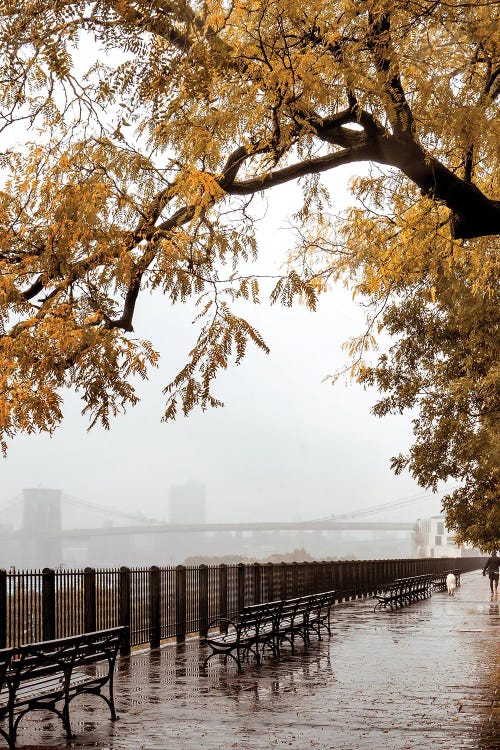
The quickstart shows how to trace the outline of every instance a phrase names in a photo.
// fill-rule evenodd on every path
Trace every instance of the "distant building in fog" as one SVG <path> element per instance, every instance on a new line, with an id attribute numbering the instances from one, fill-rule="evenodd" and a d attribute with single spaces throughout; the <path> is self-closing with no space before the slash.
<path id="1" fill-rule="evenodd" d="M 460 547 L 456 545 L 453 533 L 446 528 L 444 516 L 434 516 L 427 519 L 418 519 L 416 523 L 415 543 L 418 558 L 466 557 L 481 553 L 477 550 L 467 547 Z"/>
<path id="2" fill-rule="evenodd" d="M 188 482 L 182 485 L 173 485 L 170 489 L 170 523 L 206 523 L 207 515 L 206 490 L 205 485 L 197 482 Z"/>

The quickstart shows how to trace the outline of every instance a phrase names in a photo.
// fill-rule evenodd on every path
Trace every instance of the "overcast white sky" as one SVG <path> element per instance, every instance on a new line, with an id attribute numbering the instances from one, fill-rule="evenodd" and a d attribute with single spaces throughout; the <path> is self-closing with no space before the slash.
<path id="1" fill-rule="evenodd" d="M 160 422 L 164 401 L 162 389 L 173 377 L 194 340 L 193 311 L 189 306 L 170 307 L 161 297 L 141 297 L 135 322 L 137 335 L 151 339 L 162 355 L 159 371 L 153 372 L 148 383 L 140 385 L 141 404 L 113 422 L 110 432 L 98 428 L 86 433 L 87 421 L 81 417 L 78 399 L 69 394 L 66 400 L 66 420 L 53 437 L 41 435 L 19 437 L 11 444 L 7 459 L 0 459 L 0 504 L 18 494 L 25 487 L 56 487 L 71 495 L 107 506 L 167 519 L 169 486 L 193 480 L 206 484 L 209 521 L 322 517 L 423 493 L 408 474 L 396 478 L 389 469 L 390 458 L 411 443 L 410 415 L 378 419 L 369 414 L 377 395 L 352 384 L 322 382 L 324 377 L 347 361 L 340 345 L 363 328 L 362 312 L 342 287 L 322 297 L 316 314 L 298 306 L 290 310 L 265 304 L 249 310 L 249 318 L 264 335 L 272 351 L 268 356 L 250 347 L 243 363 L 220 376 L 216 393 L 225 403 L 225 407 L 165 424 Z M 268 195 L 269 209 L 260 231 L 263 257 L 284 258 L 291 238 L 285 229 L 287 211 L 297 195 L 293 186 L 285 186 Z M 420 504 L 379 516 L 397 519 L 423 517 L 439 512 L 440 500 L 431 497 Z M 345 172 L 331 174 L 330 185 L 336 196 L 335 207 L 346 201 Z"/>

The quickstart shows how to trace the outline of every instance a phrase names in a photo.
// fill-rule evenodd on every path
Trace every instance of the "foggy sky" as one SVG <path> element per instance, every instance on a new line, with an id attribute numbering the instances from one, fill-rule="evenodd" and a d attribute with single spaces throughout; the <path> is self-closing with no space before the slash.
<path id="1" fill-rule="evenodd" d="M 168 520 L 168 487 L 192 480 L 206 484 L 209 521 L 301 519 L 317 518 L 424 493 L 408 474 L 396 478 L 390 470 L 390 458 L 411 444 L 411 415 L 378 419 L 369 413 L 378 395 L 353 384 L 322 382 L 323 378 L 348 362 L 341 346 L 346 339 L 363 331 L 363 313 L 341 286 L 321 298 L 316 314 L 298 306 L 289 310 L 263 302 L 259 307 L 238 307 L 261 332 L 271 349 L 269 356 L 251 346 L 241 365 L 219 376 L 214 391 L 226 406 L 164 424 L 160 422 L 165 400 L 161 389 L 174 377 L 195 340 L 193 305 L 171 307 L 160 295 L 140 297 L 134 327 L 138 336 L 148 338 L 161 353 L 160 365 L 146 384 L 138 383 L 141 403 L 113 421 L 110 432 L 97 427 L 87 434 L 88 421 L 79 414 L 81 406 L 73 393 L 65 396 L 65 421 L 52 437 L 45 435 L 22 436 L 11 442 L 7 459 L 0 459 L 0 504 L 17 495 L 25 487 L 52 487 L 91 502 Z M 293 185 L 274 190 L 260 231 L 262 257 L 275 266 L 278 258 L 285 259 L 291 237 L 284 228 L 287 207 L 297 199 Z M 376 518 L 411 519 L 439 513 L 441 503 L 435 497 L 404 509 L 388 512 Z M 346 201 L 345 186 L 337 171 L 329 179 L 336 206 Z"/>

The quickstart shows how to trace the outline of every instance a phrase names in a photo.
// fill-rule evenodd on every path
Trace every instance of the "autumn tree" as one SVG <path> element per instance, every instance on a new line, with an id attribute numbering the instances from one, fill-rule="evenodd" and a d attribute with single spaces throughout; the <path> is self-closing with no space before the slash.
<path id="1" fill-rule="evenodd" d="M 249 340 L 266 350 L 264 339 L 231 305 L 237 299 L 259 300 L 258 277 L 247 274 L 247 262 L 257 257 L 251 197 L 296 179 L 304 201 L 295 217 L 298 245 L 286 249 L 290 272 L 277 281 L 271 300 L 291 304 L 295 297 L 314 307 L 316 296 L 335 281 L 346 280 L 368 309 L 368 329 L 350 345 L 353 377 L 377 385 L 384 396 L 374 409 L 381 414 L 416 406 L 415 443 L 409 455 L 393 459 L 397 472 L 407 466 L 424 487 L 454 477 L 462 486 L 445 500 L 449 521 L 461 537 L 488 546 L 499 540 L 498 465 L 498 236 L 500 232 L 498 96 L 500 92 L 500 10 L 496 0 L 383 0 L 202 2 L 149 0 L 132 1 L 4 0 L 0 3 L 2 169 L 4 177 L 0 200 L 0 433 L 4 441 L 22 430 L 53 430 L 62 419 L 60 388 L 70 385 L 80 393 L 91 422 L 102 422 L 137 399 L 131 380 L 158 362 L 153 346 L 133 333 L 134 310 L 141 290 L 158 289 L 173 303 L 194 295 L 200 302 L 199 334 L 186 365 L 166 388 L 166 417 L 219 403 L 211 388 L 218 370 L 243 357 Z M 346 216 L 334 218 L 335 192 L 326 188 L 324 178 L 343 164 L 370 163 L 372 173 L 353 182 L 355 206 Z M 381 328 L 392 334 L 392 347 L 375 361 L 366 351 Z"/>

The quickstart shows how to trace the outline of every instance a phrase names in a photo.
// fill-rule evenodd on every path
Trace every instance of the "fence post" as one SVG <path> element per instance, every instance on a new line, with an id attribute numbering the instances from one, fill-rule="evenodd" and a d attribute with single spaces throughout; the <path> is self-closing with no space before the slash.
<path id="1" fill-rule="evenodd" d="M 176 569 L 176 643 L 182 643 L 185 641 L 186 629 L 186 568 L 182 565 L 177 565 L 175 571 Z"/>
<path id="2" fill-rule="evenodd" d="M 86 567 L 84 570 L 83 580 L 84 596 L 84 633 L 90 633 L 97 630 L 96 605 L 96 570 L 90 567 Z"/>
<path id="3" fill-rule="evenodd" d="M 7 573 L 5 569 L 0 569 L 0 649 L 7 647 Z"/>
<path id="4" fill-rule="evenodd" d="M 367 563 L 366 576 L 366 584 L 367 588 L 366 595 L 373 594 L 374 577 L 375 565 L 376 565 L 375 561 L 370 561 Z"/>
<path id="5" fill-rule="evenodd" d="M 266 576 L 267 598 L 267 602 L 274 601 L 274 563 L 270 562 L 266 564 L 265 572 Z"/>
<path id="6" fill-rule="evenodd" d="M 208 595 L 208 567 L 202 563 L 199 568 L 199 631 L 200 637 L 205 637 L 208 631 L 209 618 Z"/>
<path id="7" fill-rule="evenodd" d="M 310 593 L 309 588 L 309 572 L 308 568 L 310 562 L 304 561 L 299 563 L 300 567 L 299 578 L 299 596 L 307 595 Z"/>
<path id="8" fill-rule="evenodd" d="M 253 604 L 260 604 L 262 600 L 261 593 L 261 566 L 257 561 L 253 566 Z M 240 613 L 243 608 L 240 606 L 239 609 Z"/>
<path id="9" fill-rule="evenodd" d="M 150 645 L 151 649 L 159 648 L 161 639 L 161 572 L 158 566 L 154 565 L 150 567 L 149 576 L 150 617 Z"/>
<path id="10" fill-rule="evenodd" d="M 314 576 L 314 594 L 318 594 L 321 590 L 321 564 L 316 559 L 313 564 Z"/>
<path id="11" fill-rule="evenodd" d="M 351 597 L 350 595 L 351 600 L 355 600 L 357 596 L 357 586 L 356 575 L 355 571 L 356 561 L 352 560 L 348 562 L 349 578 L 349 585 L 351 592 Z"/>
<path id="12" fill-rule="evenodd" d="M 353 581 L 354 589 L 354 594 L 353 598 L 355 599 L 361 597 L 360 582 L 360 565 L 359 561 L 353 561 L 352 568 Z"/>
<path id="13" fill-rule="evenodd" d="M 287 585 L 288 579 L 287 573 L 288 569 L 287 563 L 282 562 L 280 566 L 280 599 L 285 601 L 288 597 Z"/>
<path id="14" fill-rule="evenodd" d="M 355 572 L 356 590 L 357 598 L 362 598 L 363 596 L 362 568 L 362 562 L 358 561 L 355 564 Z"/>
<path id="15" fill-rule="evenodd" d="M 291 598 L 297 598 L 299 594 L 298 591 L 299 588 L 298 583 L 298 576 L 299 566 L 298 562 L 292 562 L 292 590 L 291 594 L 292 594 Z"/>
<path id="16" fill-rule="evenodd" d="M 374 560 L 371 565 L 369 574 L 370 578 L 370 593 L 372 596 L 375 592 L 377 587 L 379 576 L 379 560 Z"/>
<path id="17" fill-rule="evenodd" d="M 361 560 L 358 564 L 358 587 L 359 589 L 358 594 L 358 598 L 363 598 L 366 594 L 365 570 L 366 570 L 365 562 Z"/>
<path id="18" fill-rule="evenodd" d="M 340 560 L 334 563 L 335 566 L 334 571 L 334 588 L 337 592 L 337 596 L 336 599 L 338 603 L 343 602 L 343 564 Z"/>
<path id="19" fill-rule="evenodd" d="M 333 576 L 334 572 L 334 565 L 333 561 L 328 561 L 325 565 L 324 569 L 325 571 L 325 585 L 327 591 L 332 591 L 334 588 L 334 582 L 333 584 L 334 578 Z"/>
<path id="20" fill-rule="evenodd" d="M 309 589 L 308 593 L 313 593 L 313 594 L 318 592 L 318 565 L 317 561 L 312 561 L 309 565 Z"/>
<path id="21" fill-rule="evenodd" d="M 343 572 L 343 587 L 344 601 L 349 601 L 351 597 L 351 590 L 350 592 L 351 585 L 351 581 L 350 566 L 351 564 L 349 560 L 345 560 L 342 562 Z"/>
<path id="22" fill-rule="evenodd" d="M 130 653 L 131 641 L 131 571 L 127 566 L 121 566 L 119 573 L 119 626 L 126 626 L 126 630 L 122 637 L 120 651 L 121 655 L 126 655 Z"/>
<path id="23" fill-rule="evenodd" d="M 329 573 L 330 571 L 329 564 L 325 562 L 320 563 L 320 579 L 321 583 L 320 587 L 320 591 L 323 592 L 330 590 L 329 579 Z"/>
<path id="24" fill-rule="evenodd" d="M 321 567 L 319 562 L 315 561 L 313 563 L 313 584 L 314 588 L 312 593 L 319 593 L 321 589 L 320 586 L 320 575 Z"/>
<path id="25" fill-rule="evenodd" d="M 226 627 L 222 620 L 228 618 L 228 583 L 227 564 L 219 564 L 219 617 L 221 620 L 221 624 L 220 628 L 222 633 Z"/>
<path id="26" fill-rule="evenodd" d="M 376 578 L 375 585 L 378 590 L 379 585 L 383 583 L 384 583 L 383 566 L 383 560 L 377 560 L 376 563 Z"/>
<path id="27" fill-rule="evenodd" d="M 246 572 L 244 563 L 239 563 L 237 569 L 237 593 L 238 613 L 242 611 L 245 605 L 245 576 Z M 255 591 L 254 596 L 255 598 Z"/>
<path id="28" fill-rule="evenodd" d="M 44 640 L 52 640 L 56 638 L 56 610 L 55 587 L 55 570 L 48 568 L 44 568 L 42 572 L 42 631 Z"/>

